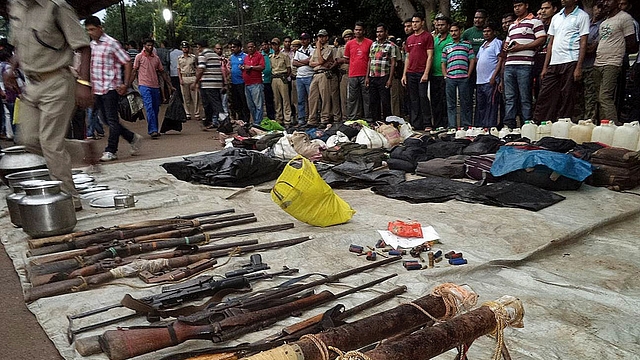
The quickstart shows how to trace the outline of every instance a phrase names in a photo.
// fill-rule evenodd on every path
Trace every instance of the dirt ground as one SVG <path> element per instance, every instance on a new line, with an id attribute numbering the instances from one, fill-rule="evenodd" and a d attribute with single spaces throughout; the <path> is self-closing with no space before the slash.
<path id="1" fill-rule="evenodd" d="M 53 345 L 39 325 L 33 315 L 24 304 L 22 291 L 18 278 L 11 261 L 4 250 L 0 245 L 0 285 L 2 289 L 0 297 L 0 325 L 0 359 L 15 360 L 51 360 L 62 359 Z M 203 151 L 213 151 L 221 148 L 217 132 L 202 131 L 199 125 L 194 121 L 190 121 L 184 124 L 182 132 L 171 131 L 165 134 L 159 139 L 153 140 L 147 135 L 146 122 L 140 121 L 134 123 L 125 123 L 126 127 L 139 134 L 144 136 L 142 147 L 139 155 L 134 157 L 129 155 L 129 146 L 124 140 L 120 140 L 117 162 L 122 162 L 143 160 L 190 154 Z M 106 145 L 106 138 L 91 141 L 97 144 L 96 148 L 101 153 Z M 1 140 L 0 144 L 3 148 L 13 146 L 12 142 Z M 159 118 L 163 118 L 163 108 Z M 83 167 L 83 164 L 76 164 L 77 167 Z"/>

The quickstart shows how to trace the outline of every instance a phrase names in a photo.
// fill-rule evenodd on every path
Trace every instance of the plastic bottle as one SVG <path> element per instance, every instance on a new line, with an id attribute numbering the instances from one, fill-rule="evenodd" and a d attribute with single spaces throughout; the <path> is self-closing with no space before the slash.
<path id="1" fill-rule="evenodd" d="M 640 134 L 640 127 L 638 126 L 638 122 L 634 122 L 630 123 L 626 123 L 622 126 L 620 126 L 616 129 L 613 140 L 612 146 L 619 147 L 635 151 L 638 145 Z"/>
<path id="2" fill-rule="evenodd" d="M 578 125 L 570 127 L 569 134 L 570 139 L 574 140 L 577 144 L 581 144 L 585 142 L 590 142 L 592 136 L 593 128 L 590 124 L 592 124 L 590 120 L 583 120 L 579 120 Z M 588 125 L 587 121 L 589 122 Z"/>
<path id="3" fill-rule="evenodd" d="M 473 137 L 475 136 L 475 132 L 473 127 L 470 126 L 466 131 L 466 136 L 469 137 Z"/>
<path id="4" fill-rule="evenodd" d="M 494 136 L 499 137 L 499 132 L 497 128 L 498 127 L 491 127 L 490 132 L 490 134 Z"/>
<path id="5" fill-rule="evenodd" d="M 551 136 L 552 125 L 548 121 L 546 122 L 542 122 L 540 126 L 538 126 L 537 131 L 537 140 L 539 140 L 545 137 L 547 137 Z"/>
<path id="6" fill-rule="evenodd" d="M 511 132 L 510 134 L 512 135 L 516 135 L 521 136 L 521 129 L 519 128 L 514 128 Z"/>
<path id="7" fill-rule="evenodd" d="M 522 137 L 526 137 L 527 138 L 532 142 L 537 141 L 537 132 L 538 126 L 534 123 L 530 121 L 525 121 L 525 123 L 522 127 L 521 131 Z"/>
<path id="8" fill-rule="evenodd" d="M 455 133 L 455 138 L 458 139 L 466 138 L 466 132 L 461 126 Z"/>
<path id="9" fill-rule="evenodd" d="M 507 127 L 503 127 L 499 132 L 499 133 L 498 137 L 502 139 L 503 138 L 511 133 L 512 130 L 511 129 Z"/>
<path id="10" fill-rule="evenodd" d="M 614 135 L 617 127 L 608 120 L 601 120 L 600 125 L 593 129 L 591 141 L 595 142 L 599 142 L 611 146 L 613 143 Z"/>
<path id="11" fill-rule="evenodd" d="M 551 129 L 551 136 L 553 137 L 567 139 L 569 138 L 569 134 L 570 128 L 574 125 L 569 118 L 561 118 L 556 122 L 552 124 Z"/>

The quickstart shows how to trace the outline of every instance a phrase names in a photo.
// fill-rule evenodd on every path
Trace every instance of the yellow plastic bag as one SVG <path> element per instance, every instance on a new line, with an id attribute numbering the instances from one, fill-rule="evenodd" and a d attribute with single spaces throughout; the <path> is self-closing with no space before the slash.
<path id="1" fill-rule="evenodd" d="M 19 125 L 19 116 L 20 104 L 20 100 L 18 97 L 15 101 L 14 108 L 13 119 L 11 119 L 13 124 L 17 125 L 18 123 Z"/>
<path id="2" fill-rule="evenodd" d="M 324 227 L 345 223 L 351 219 L 355 213 L 348 203 L 341 199 L 322 178 L 317 171 L 315 166 L 307 159 L 301 156 L 295 156 L 287 165 L 271 191 L 271 199 L 286 212 L 295 218 L 310 225 Z"/>

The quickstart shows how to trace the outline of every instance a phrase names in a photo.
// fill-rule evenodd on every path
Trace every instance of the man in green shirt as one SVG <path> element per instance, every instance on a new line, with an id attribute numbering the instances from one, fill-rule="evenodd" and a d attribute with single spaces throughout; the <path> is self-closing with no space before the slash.
<path id="1" fill-rule="evenodd" d="M 488 14 L 485 9 L 477 9 L 474 15 L 473 24 L 474 26 L 464 31 L 460 40 L 470 42 L 475 55 L 478 53 L 480 47 L 484 42 L 483 30 L 487 23 Z M 469 95 L 473 100 L 476 86 L 476 74 L 475 70 L 469 74 Z"/>
<path id="2" fill-rule="evenodd" d="M 436 34 L 434 38 L 434 53 L 432 71 L 430 79 L 430 96 L 432 107 L 433 121 L 435 128 L 447 126 L 447 108 L 445 92 L 446 93 L 444 76 L 441 69 L 442 53 L 444 47 L 453 41 L 449 32 L 451 23 L 451 19 L 439 13 L 435 19 Z"/>

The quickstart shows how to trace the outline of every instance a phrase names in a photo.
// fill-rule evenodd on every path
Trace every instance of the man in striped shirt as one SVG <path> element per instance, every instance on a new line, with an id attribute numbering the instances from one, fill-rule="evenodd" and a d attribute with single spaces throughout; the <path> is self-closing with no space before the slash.
<path id="1" fill-rule="evenodd" d="M 442 60 L 441 64 L 442 72 L 445 77 L 447 106 L 448 124 L 448 128 L 456 128 L 457 120 L 457 91 L 460 95 L 460 101 L 461 107 L 460 111 L 461 127 L 472 126 L 472 100 L 469 94 L 470 81 L 469 76 L 473 71 L 475 66 L 475 55 L 471 43 L 460 40 L 462 27 L 457 23 L 453 23 L 450 27 L 450 33 L 452 38 L 452 42 L 444 47 L 442 54 Z"/>
<path id="2" fill-rule="evenodd" d="M 219 115 L 222 111 L 221 91 L 224 85 L 224 79 L 222 71 L 222 57 L 208 47 L 208 41 L 203 39 L 197 42 L 198 52 L 198 66 L 196 72 L 196 79 L 192 87 L 200 86 L 200 94 L 205 112 L 205 117 L 203 120 L 203 130 L 211 130 L 218 127 L 219 123 Z"/>
<path id="3" fill-rule="evenodd" d="M 517 127 L 516 118 L 517 106 L 516 102 L 519 97 L 523 117 L 522 121 L 532 119 L 532 76 L 535 52 L 537 48 L 544 44 L 546 37 L 543 23 L 534 17 L 529 11 L 529 0 L 514 0 L 514 12 L 517 17 L 516 21 L 510 26 L 508 35 L 504 43 L 504 50 L 507 54 L 504 70 L 504 90 L 506 109 L 503 125 L 512 128 Z"/>

